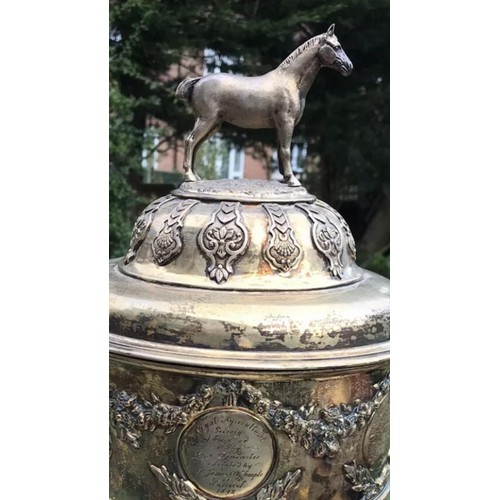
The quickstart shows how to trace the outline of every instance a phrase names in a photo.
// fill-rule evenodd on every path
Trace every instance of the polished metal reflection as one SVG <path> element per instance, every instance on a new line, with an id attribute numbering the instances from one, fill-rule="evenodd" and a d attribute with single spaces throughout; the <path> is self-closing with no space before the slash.
<path id="1" fill-rule="evenodd" d="M 252 129 L 273 128 L 277 129 L 279 166 L 285 182 L 290 186 L 301 186 L 291 169 L 290 145 L 294 129 L 300 120 L 304 111 L 306 97 L 321 67 L 335 68 L 343 76 L 350 75 L 354 67 L 342 48 L 334 32 L 335 25 L 333 23 L 326 33 L 311 38 L 293 52 L 274 70 L 264 75 L 251 77 L 221 73 L 194 78 L 188 78 L 181 82 L 176 91 L 177 96 L 188 101 L 197 115 L 195 126 L 185 141 L 185 153 L 184 168 L 186 181 L 200 180 L 193 168 L 196 152 L 200 144 L 216 132 L 224 121 L 239 127 Z"/>

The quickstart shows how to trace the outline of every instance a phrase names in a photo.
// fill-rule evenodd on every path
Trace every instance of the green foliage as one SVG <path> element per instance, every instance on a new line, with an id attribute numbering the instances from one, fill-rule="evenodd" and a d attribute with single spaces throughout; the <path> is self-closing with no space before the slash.
<path id="1" fill-rule="evenodd" d="M 297 131 L 309 139 L 309 152 L 318 156 L 318 168 L 314 188 L 319 197 L 337 206 L 343 190 L 354 184 L 358 187 L 359 203 L 365 210 L 379 194 L 388 188 L 389 177 L 389 4 L 385 1 L 351 2 L 338 12 L 336 19 L 337 33 L 355 69 L 349 78 L 340 78 L 332 71 L 321 71 L 309 95 L 305 113 Z"/>
<path id="2" fill-rule="evenodd" d="M 214 179 L 227 176 L 229 156 L 229 146 L 228 142 L 221 139 L 220 137 L 216 136 L 201 145 L 197 154 L 196 161 L 196 171 L 202 179 Z M 221 171 L 218 173 L 216 162 L 221 161 Z"/>
<path id="3" fill-rule="evenodd" d="M 388 278 L 390 278 L 390 257 L 382 254 L 378 253 L 371 257 L 368 261 L 363 264 L 363 267 L 369 270 L 379 274 Z"/>
<path id="4" fill-rule="evenodd" d="M 123 254 L 126 250 L 127 243 L 130 236 L 131 212 L 131 204 L 137 195 L 128 179 L 129 170 L 133 169 L 134 149 L 134 131 L 130 124 L 133 114 L 133 100 L 122 95 L 116 82 L 110 81 L 110 105 L 109 153 L 110 157 L 109 180 L 109 247 L 110 257 L 115 257 Z"/>
<path id="5" fill-rule="evenodd" d="M 110 219 L 109 220 L 109 232 L 110 236 L 109 245 L 110 257 L 116 257 L 124 254 L 127 249 L 127 244 L 131 234 L 131 216 L 129 216 L 131 200 L 135 199 L 135 194 L 130 185 L 124 177 L 111 166 L 109 174 L 110 189 L 109 202 Z"/>
<path id="6" fill-rule="evenodd" d="M 134 219 L 147 201 L 142 193 L 141 157 L 147 116 L 153 116 L 169 124 L 167 141 L 179 140 L 193 126 L 193 118 L 186 106 L 175 98 L 175 89 L 179 82 L 166 74 L 171 65 L 186 64 L 186 56 L 199 57 L 207 47 L 231 59 L 231 71 L 247 74 L 262 74 L 276 67 L 288 54 L 309 37 L 325 31 L 333 21 L 336 25 L 336 33 L 354 65 L 354 73 L 348 78 L 343 78 L 333 70 L 322 69 L 310 92 L 304 115 L 294 135 L 307 142 L 309 154 L 314 156 L 318 167 L 308 181 L 313 192 L 338 208 L 343 189 L 355 183 L 359 188 L 359 207 L 366 211 L 380 192 L 389 184 L 389 0 L 277 0 L 272 2 L 231 0 L 112 0 L 110 4 L 110 254 L 115 257 L 125 251 Z M 249 131 L 223 125 L 221 135 L 240 146 L 251 145 L 258 150 L 275 144 L 275 132 L 266 130 Z M 204 177 L 214 176 L 211 146 L 206 146 L 201 168 Z M 228 70 L 226 59 L 222 59 L 221 71 Z"/>

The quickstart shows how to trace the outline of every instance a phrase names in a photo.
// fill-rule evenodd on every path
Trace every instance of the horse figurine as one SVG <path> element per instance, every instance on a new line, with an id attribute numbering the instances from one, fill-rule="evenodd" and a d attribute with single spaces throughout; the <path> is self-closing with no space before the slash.
<path id="1" fill-rule="evenodd" d="M 194 127 L 185 142 L 185 157 L 183 166 L 185 171 L 185 181 L 195 181 L 200 179 L 193 169 L 196 152 L 199 146 L 219 129 L 224 121 L 236 126 L 249 129 L 272 128 L 277 129 L 279 166 L 284 182 L 291 186 L 301 186 L 292 170 L 290 160 L 290 147 L 294 128 L 300 120 L 303 114 L 306 96 L 313 83 L 320 68 L 324 66 L 336 69 L 344 76 L 349 76 L 354 68 L 334 33 L 335 24 L 332 24 L 326 32 L 310 39 L 296 49 L 275 69 L 261 76 L 250 77 L 221 73 L 183 80 L 176 89 L 176 96 L 186 100 L 190 103 L 197 117 Z"/>

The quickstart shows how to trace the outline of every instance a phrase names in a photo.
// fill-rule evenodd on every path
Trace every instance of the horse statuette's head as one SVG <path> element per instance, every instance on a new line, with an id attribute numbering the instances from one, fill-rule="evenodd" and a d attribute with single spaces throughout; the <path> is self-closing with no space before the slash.
<path id="1" fill-rule="evenodd" d="M 352 72 L 354 66 L 343 50 L 335 34 L 334 35 L 335 24 L 332 24 L 328 29 L 321 47 L 318 52 L 318 56 L 322 66 L 330 67 L 335 69 L 344 76 L 349 76 Z"/>

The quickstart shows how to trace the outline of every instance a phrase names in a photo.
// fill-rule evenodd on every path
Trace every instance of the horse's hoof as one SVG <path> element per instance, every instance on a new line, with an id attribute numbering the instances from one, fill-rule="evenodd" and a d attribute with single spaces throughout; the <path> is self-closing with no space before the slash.
<path id="1" fill-rule="evenodd" d="M 195 177 L 197 181 L 201 181 L 202 180 L 200 176 L 196 173 L 195 172 Z"/>
<path id="2" fill-rule="evenodd" d="M 184 176 L 184 181 L 187 182 L 194 182 L 198 180 L 195 175 L 191 172 L 186 172 Z"/>
<path id="3" fill-rule="evenodd" d="M 294 176 L 291 176 L 290 178 L 286 180 L 288 186 L 293 187 L 300 187 L 301 185 L 300 181 Z"/>

